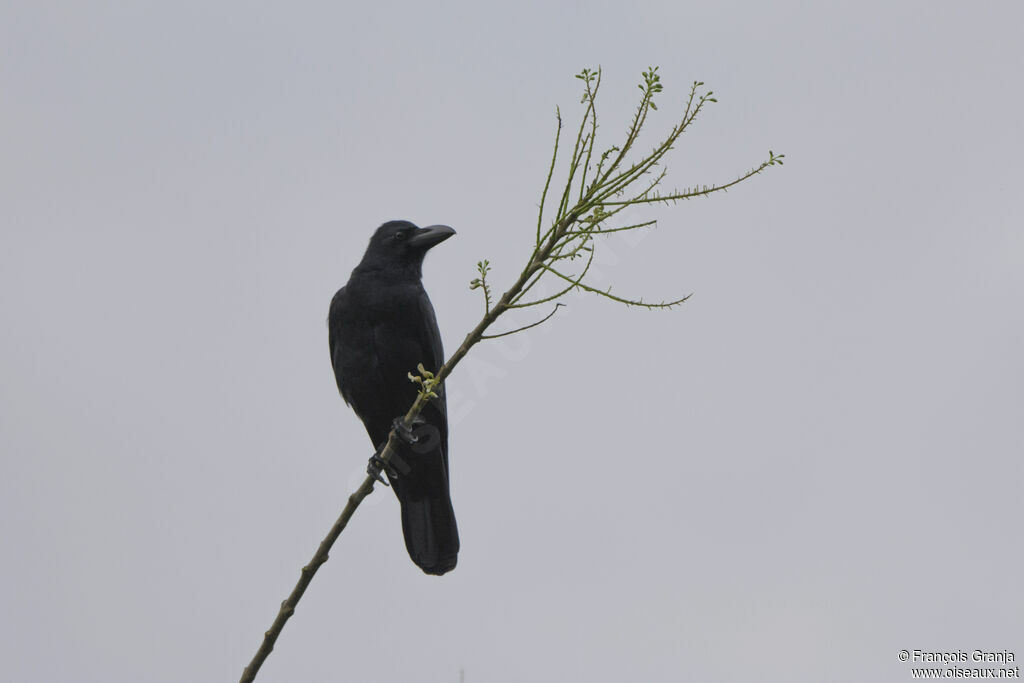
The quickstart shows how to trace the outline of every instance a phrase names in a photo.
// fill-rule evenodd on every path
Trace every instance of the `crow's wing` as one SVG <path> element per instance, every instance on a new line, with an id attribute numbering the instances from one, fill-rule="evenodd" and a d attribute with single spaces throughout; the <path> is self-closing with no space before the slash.
<path id="1" fill-rule="evenodd" d="M 418 299 L 421 323 L 420 337 L 423 341 L 424 366 L 429 370 L 436 373 L 444 363 L 444 352 L 441 337 L 434 310 L 426 291 L 421 289 Z M 446 475 L 448 471 L 447 445 L 448 437 L 446 398 L 443 386 L 437 390 L 438 397 L 431 402 L 424 411 L 426 419 L 441 430 L 443 457 Z"/>

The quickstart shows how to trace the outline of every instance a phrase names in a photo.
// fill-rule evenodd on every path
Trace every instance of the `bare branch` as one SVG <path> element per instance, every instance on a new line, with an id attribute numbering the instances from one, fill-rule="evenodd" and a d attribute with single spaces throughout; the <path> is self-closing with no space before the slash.
<path id="1" fill-rule="evenodd" d="M 567 237 L 572 236 L 585 235 L 599 235 L 640 229 L 657 224 L 657 219 L 640 223 L 613 228 L 596 228 L 591 230 L 581 231 L 570 231 L 566 233 Z"/>
<path id="2" fill-rule="evenodd" d="M 590 286 L 580 281 L 573 280 L 572 278 L 549 266 L 544 266 L 546 270 L 567 281 L 574 283 L 574 287 L 577 287 L 585 291 L 590 292 L 628 306 L 633 306 L 651 309 L 665 309 L 674 307 L 684 302 L 690 298 L 692 294 L 688 295 L 677 300 L 657 303 L 647 303 L 640 299 L 630 299 L 619 297 L 610 293 L 610 286 L 608 290 L 601 290 Z"/>
<path id="3" fill-rule="evenodd" d="M 561 297 L 576 287 L 589 270 L 593 261 L 594 251 L 591 250 L 588 260 L 580 274 L 577 276 L 569 276 L 574 278 L 568 286 L 552 295 L 541 299 L 524 303 L 511 303 L 508 308 L 524 308 L 533 306 L 543 304 Z M 528 288 L 524 288 L 522 294 L 525 294 Z"/>
<path id="4" fill-rule="evenodd" d="M 590 168 L 592 155 L 596 139 L 597 131 L 596 97 L 600 87 L 602 71 L 599 66 L 596 73 L 596 81 L 592 90 L 590 85 L 591 81 L 589 77 L 585 79 L 586 89 L 585 98 L 591 105 L 589 109 L 591 124 L 591 131 L 589 135 L 589 144 L 587 147 L 587 153 L 579 185 L 580 187 L 578 202 L 583 199 L 586 187 L 586 179 Z"/>
<path id="5" fill-rule="evenodd" d="M 560 134 L 562 127 L 562 121 L 560 113 L 560 109 L 556 108 L 557 125 L 556 134 L 556 139 L 554 145 L 554 149 L 548 173 L 545 182 L 539 208 L 536 232 L 536 249 L 540 249 L 541 239 L 541 228 L 543 217 L 543 213 L 547 194 L 550 184 L 555 166 L 559 147 Z"/>
<path id="6" fill-rule="evenodd" d="M 545 322 L 552 317 L 563 304 L 557 303 L 552 311 L 546 316 L 540 320 L 528 325 L 523 326 L 509 331 L 492 335 L 482 335 L 480 340 L 489 340 L 511 335 L 536 327 Z"/>
<path id="7" fill-rule="evenodd" d="M 762 172 L 768 167 L 783 163 L 778 160 L 785 157 L 783 155 L 773 157 L 730 182 L 722 185 L 703 186 L 702 188 L 692 188 L 682 191 L 675 191 L 669 195 L 656 195 L 649 197 L 640 197 L 624 201 L 611 201 L 605 202 L 606 205 L 613 206 L 621 205 L 626 206 L 638 204 L 659 203 L 664 203 L 680 201 L 708 195 L 725 190 L 746 180 Z"/>
<path id="8" fill-rule="evenodd" d="M 489 261 L 478 262 L 480 277 L 471 282 L 471 287 L 484 289 L 485 314 L 460 345 L 432 377 L 421 368 L 422 376 L 413 377 L 421 386 L 416 399 L 401 421 L 407 430 L 454 369 L 477 343 L 522 332 L 549 321 L 563 304 L 557 303 L 547 316 L 531 324 L 498 334 L 485 333 L 505 311 L 550 303 L 577 288 L 625 305 L 653 309 L 671 308 L 686 301 L 690 295 L 677 300 L 649 303 L 612 294 L 611 287 L 601 290 L 584 283 L 595 256 L 596 236 L 644 228 L 657 224 L 655 220 L 614 227 L 603 226 L 626 207 L 679 201 L 724 191 L 764 171 L 768 166 L 783 165 L 784 156 L 769 152 L 769 160 L 728 183 L 687 189 L 660 196 L 655 190 L 665 176 L 665 168 L 642 190 L 626 199 L 621 199 L 640 178 L 653 172 L 706 104 L 716 102 L 712 92 L 697 95 L 704 82 L 694 81 L 682 118 L 672 127 L 665 139 L 639 160 L 621 168 L 632 151 L 651 110 L 658 110 L 653 97 L 663 90 L 656 67 L 649 68 L 639 86 L 643 94 L 622 144 L 610 146 L 598 159 L 591 182 L 587 185 L 598 129 L 598 118 L 595 101 L 601 82 L 601 71 L 584 70 L 576 77 L 584 81 L 583 101 L 586 105 L 569 162 L 568 177 L 549 228 L 543 230 L 545 205 L 558 156 L 562 126 L 561 111 L 556 108 L 557 126 L 554 149 L 543 189 L 537 219 L 534 247 L 521 273 L 496 302 L 492 302 L 488 280 Z M 318 569 L 327 561 L 329 551 L 364 498 L 373 491 L 375 477 L 368 475 L 348 500 L 345 508 L 302 572 L 292 592 L 281 605 L 278 614 L 240 681 L 252 682 Z M 566 283 L 555 294 L 531 301 L 522 300 L 549 272 Z M 393 428 L 378 456 L 385 466 L 393 459 L 399 438 Z M 554 264 L 581 257 L 588 251 L 587 262 L 578 274 L 565 274 Z M 575 205 L 569 203 L 578 174 L 579 190 Z"/>

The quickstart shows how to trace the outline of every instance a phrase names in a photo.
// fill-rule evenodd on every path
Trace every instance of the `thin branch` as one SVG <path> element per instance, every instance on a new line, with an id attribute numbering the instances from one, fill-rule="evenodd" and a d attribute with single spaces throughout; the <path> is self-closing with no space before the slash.
<path id="1" fill-rule="evenodd" d="M 596 139 L 597 129 L 596 97 L 600 87 L 602 72 L 600 66 L 596 73 L 596 81 L 592 90 L 590 84 L 590 78 L 586 79 L 586 97 L 591 104 L 590 110 L 591 120 L 591 131 L 589 137 L 589 144 L 587 148 L 587 154 L 580 181 L 580 189 L 578 201 L 582 201 L 585 191 L 587 174 L 590 168 L 592 155 Z"/>
<path id="2" fill-rule="evenodd" d="M 283 602 L 275 619 L 250 663 L 243 672 L 240 683 L 251 683 L 265 660 L 272 650 L 285 624 L 292 615 L 299 601 L 319 568 L 327 561 L 329 551 L 362 501 L 373 491 L 375 478 L 368 474 L 358 489 L 350 496 L 344 509 L 325 539 L 321 543 L 311 562 L 303 568 L 298 582 L 288 598 Z M 435 386 L 440 385 L 472 347 L 481 340 L 483 333 L 508 307 L 508 302 L 534 273 L 528 268 L 467 336 L 461 345 L 435 375 Z M 402 420 L 406 429 L 412 429 L 414 421 L 430 399 L 427 392 L 421 392 Z M 379 457 L 386 466 L 391 461 L 397 449 L 398 436 L 393 428 Z"/>
<path id="3" fill-rule="evenodd" d="M 677 201 L 724 191 L 774 165 L 782 165 L 784 156 L 769 152 L 769 160 L 729 183 L 661 195 L 653 192 L 665 175 L 664 169 L 644 190 L 628 199 L 615 199 L 658 164 L 700 112 L 705 102 L 715 102 L 710 91 L 697 98 L 696 91 L 703 83 L 694 81 L 683 117 L 651 152 L 624 170 L 619 170 L 638 138 L 650 111 L 657 108 L 652 98 L 662 90 L 656 66 L 643 73 L 642 96 L 623 144 L 609 147 L 599 158 L 591 183 L 587 183 L 598 127 L 595 100 L 600 85 L 601 71 L 584 70 L 577 78 L 585 81 L 585 108 L 569 163 L 568 178 L 551 225 L 542 232 L 545 205 L 559 151 L 562 118 L 556 107 L 557 127 L 554 148 L 539 206 L 534 246 L 526 265 L 510 288 L 492 306 L 487 278 L 488 263 L 484 260 L 477 265 L 481 276 L 470 285 L 484 288 L 485 314 L 434 376 L 413 377 L 420 382 L 420 393 L 401 421 L 405 429 L 411 429 L 416 418 L 472 347 L 480 342 L 522 332 L 548 321 L 563 304 L 559 303 L 542 320 L 505 332 L 489 335 L 484 333 L 505 311 L 548 303 L 578 288 L 623 304 L 651 309 L 670 308 L 686 301 L 690 295 L 677 300 L 652 304 L 611 294 L 611 288 L 600 290 L 583 282 L 594 260 L 596 235 L 638 229 L 656 224 L 654 220 L 618 227 L 600 227 L 609 219 L 628 206 Z M 327 561 L 329 551 L 362 501 L 374 490 L 375 477 L 368 475 L 348 500 L 343 511 L 302 572 L 292 592 L 284 602 L 251 662 L 243 672 L 241 683 L 252 682 L 318 569 Z M 568 283 L 555 294 L 532 301 L 521 301 L 549 272 Z M 587 262 L 578 275 L 568 275 L 553 266 L 556 262 L 581 256 L 589 250 Z M 392 429 L 378 456 L 385 466 L 391 461 L 398 447 L 397 429 Z M 569 205 L 574 179 L 581 167 L 579 196 L 574 206 Z"/>
<path id="4" fill-rule="evenodd" d="M 483 290 L 485 305 L 485 315 L 490 313 L 491 307 L 491 293 L 489 285 L 487 281 L 487 275 L 490 270 L 489 260 L 485 260 L 478 262 L 477 267 L 480 277 L 473 279 L 470 283 L 470 290 L 479 288 Z"/>
<path id="5" fill-rule="evenodd" d="M 562 215 L 567 209 L 575 174 L 579 167 L 583 152 L 586 147 L 589 136 L 585 136 L 584 133 L 590 114 L 594 107 L 593 99 L 587 98 L 587 106 L 580 124 L 572 156 L 570 162 L 569 173 L 563 194 L 559 204 L 559 214 Z M 580 75 L 584 77 L 590 72 L 586 70 Z"/>
<path id="6" fill-rule="evenodd" d="M 646 87 L 640 86 L 644 93 L 642 100 L 635 114 L 625 142 L 618 150 L 618 154 L 598 182 L 598 186 L 604 185 L 608 178 L 623 160 L 635 141 L 647 116 L 653 94 L 651 80 L 648 71 L 644 73 Z"/>
<path id="7" fill-rule="evenodd" d="M 510 304 L 509 308 L 525 308 L 546 303 L 561 297 L 577 286 L 589 270 L 593 261 L 594 251 L 590 250 L 590 255 L 586 264 L 579 276 L 573 276 L 575 279 L 566 287 L 555 294 L 541 299 L 524 303 L 516 303 Z M 523 294 L 525 294 L 528 289 L 524 289 Z"/>
<path id="8" fill-rule="evenodd" d="M 656 224 L 658 220 L 654 219 L 645 222 L 624 226 L 613 228 L 596 228 L 592 230 L 582 231 L 568 231 L 565 236 L 593 235 L 598 235 L 640 229 Z"/>
<path id="9" fill-rule="evenodd" d="M 704 82 L 694 82 L 683 118 L 670 132 L 666 139 L 661 143 L 645 158 L 611 180 L 601 184 L 601 192 L 597 199 L 602 201 L 608 197 L 618 194 L 626 187 L 648 171 L 652 166 L 656 165 L 665 154 L 672 149 L 676 141 L 694 121 L 706 102 L 717 102 L 711 95 L 710 91 L 699 98 L 697 105 L 693 108 L 693 100 L 696 95 L 696 90 Z M 611 174 L 611 167 L 605 177 Z"/>
<path id="10" fill-rule="evenodd" d="M 761 164 L 731 182 L 721 185 L 705 186 L 699 189 L 691 188 L 681 192 L 677 191 L 670 195 L 657 195 L 645 198 L 636 198 L 624 201 L 608 201 L 604 203 L 609 206 L 675 202 L 708 195 L 725 190 L 746 180 L 760 173 L 770 166 L 774 165 L 773 160 L 778 164 L 778 159 L 785 156 L 781 155 Z"/>
<path id="11" fill-rule="evenodd" d="M 580 281 L 576 281 L 552 267 L 544 265 L 545 269 L 566 281 L 574 282 L 574 286 L 584 290 L 626 305 L 652 309 L 671 308 L 684 302 L 690 298 L 692 294 L 686 296 L 680 299 L 667 302 L 651 303 L 647 303 L 640 299 L 635 300 L 619 297 L 610 293 L 610 286 L 608 290 L 601 290 L 590 286 Z"/>
<path id="12" fill-rule="evenodd" d="M 517 302 L 543 277 L 544 273 L 543 269 L 538 268 L 533 275 L 531 280 L 525 284 L 521 291 L 510 301 L 509 308 L 515 308 L 519 307 Z"/>
<path id="13" fill-rule="evenodd" d="M 357 490 L 349 496 L 347 504 L 307 565 L 302 568 L 299 580 L 286 600 L 282 602 L 278 613 L 269 630 L 265 632 L 263 640 L 255 655 L 243 672 L 240 683 L 252 683 L 264 661 L 271 652 L 278 637 L 319 568 L 327 561 L 329 550 L 345 528 L 356 509 L 365 497 L 373 491 L 374 479 L 368 475 Z"/>
<path id="14" fill-rule="evenodd" d="M 528 325 L 523 326 L 509 331 L 492 335 L 482 335 L 480 340 L 489 340 L 507 336 L 538 326 L 554 316 L 558 309 L 565 304 L 557 303 L 552 311 L 546 316 L 540 320 Z"/>
<path id="15" fill-rule="evenodd" d="M 536 232 L 536 245 L 534 255 L 536 255 L 536 249 L 540 249 L 541 239 L 541 228 L 543 217 L 543 213 L 547 194 L 553 174 L 556 162 L 559 146 L 560 134 L 562 127 L 562 121 L 560 113 L 560 109 L 556 107 L 557 127 L 553 153 L 548 173 L 545 182 L 542 194 L 538 216 Z"/>
<path id="16" fill-rule="evenodd" d="M 572 260 L 580 256 L 582 251 L 592 251 L 593 247 L 591 246 L 592 238 L 588 236 L 581 239 L 577 238 L 570 240 L 566 240 L 560 244 L 556 251 L 559 252 L 552 255 L 550 260 L 554 261 L 567 259 Z M 577 242 L 575 246 L 569 247 L 574 241 Z M 571 249 L 563 254 L 562 249 Z"/>

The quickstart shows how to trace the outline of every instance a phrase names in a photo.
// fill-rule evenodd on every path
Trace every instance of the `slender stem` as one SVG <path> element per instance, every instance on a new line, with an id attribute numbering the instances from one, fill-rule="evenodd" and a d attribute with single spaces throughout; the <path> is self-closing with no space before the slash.
<path id="1" fill-rule="evenodd" d="M 244 669 L 240 682 L 249 683 L 254 680 L 263 663 L 272 650 L 286 623 L 293 614 L 298 603 L 319 568 L 327 561 L 330 550 L 365 497 L 372 492 L 375 479 L 368 475 L 356 491 L 349 496 L 347 504 L 309 563 L 302 570 L 298 581 L 288 598 L 283 602 L 269 630 L 265 632 L 262 643 L 248 666 Z M 515 298 L 548 258 L 558 236 L 567 231 L 579 217 L 571 212 L 557 223 L 548 238 L 515 282 L 466 337 L 463 342 L 435 374 L 436 384 L 442 383 L 467 354 L 471 348 L 483 339 L 485 330 L 503 313 L 510 308 L 511 301 Z M 421 392 L 403 419 L 406 428 L 412 428 L 415 419 L 430 400 L 426 394 Z M 398 437 L 393 428 L 379 457 L 386 464 L 390 462 L 396 450 Z"/>
<path id="2" fill-rule="evenodd" d="M 327 562 L 329 550 L 345 528 L 356 509 L 362 501 L 373 489 L 374 479 L 368 475 L 358 489 L 349 496 L 347 504 L 308 564 L 302 568 L 299 580 L 286 600 L 282 602 L 278 613 L 269 630 L 265 632 L 263 641 L 250 663 L 244 670 L 240 682 L 249 683 L 255 679 L 257 673 L 272 649 L 285 624 L 294 612 L 298 603 L 320 566 Z"/>
<path id="3" fill-rule="evenodd" d="M 588 98 L 588 105 L 580 124 L 572 156 L 570 160 L 569 175 L 558 209 L 559 215 L 564 215 L 568 207 L 575 174 L 579 168 L 582 157 L 587 147 L 589 137 L 584 134 L 591 112 L 594 108 L 594 104 L 593 100 Z"/>
<path id="4" fill-rule="evenodd" d="M 768 167 L 772 165 L 771 162 L 763 162 L 762 164 L 730 182 L 720 185 L 706 186 L 700 189 L 694 188 L 682 192 L 678 192 L 668 195 L 657 195 L 650 197 L 639 197 L 626 201 L 608 201 L 604 203 L 609 206 L 629 205 L 681 201 L 707 195 L 726 190 L 760 173 Z"/>
<path id="5" fill-rule="evenodd" d="M 614 178 L 608 179 L 615 168 L 615 164 L 609 168 L 602 180 L 599 200 L 603 201 L 609 197 L 616 194 L 624 189 L 645 173 L 665 155 L 672 147 L 676 141 L 696 118 L 707 100 L 704 95 L 699 99 L 696 108 L 692 106 L 698 85 L 695 83 L 691 90 L 685 114 L 679 124 L 674 127 L 664 141 L 657 146 L 648 156 Z M 636 137 L 631 130 L 630 140 Z M 616 163 L 624 156 L 620 153 Z"/>
<path id="6" fill-rule="evenodd" d="M 596 139 L 597 131 L 597 117 L 595 100 L 600 87 L 602 71 L 599 67 L 596 74 L 596 82 L 591 89 L 590 80 L 586 80 L 586 91 L 587 97 L 590 102 L 589 112 L 591 121 L 591 129 L 587 151 L 586 161 L 583 165 L 583 172 L 579 183 L 580 187 L 578 201 L 581 201 L 585 195 L 587 174 L 590 168 L 592 155 Z"/>
<path id="7" fill-rule="evenodd" d="M 558 153 L 562 121 L 559 111 L 554 151 L 545 181 L 537 220 L 535 244 L 524 268 L 516 280 L 494 305 L 490 305 L 490 292 L 483 271 L 480 278 L 486 301 L 484 316 L 436 373 L 431 384 L 426 383 L 403 418 L 404 427 L 408 429 L 433 396 L 431 389 L 441 385 L 476 343 L 530 329 L 550 319 L 561 304 L 540 321 L 510 331 L 489 335 L 484 333 L 505 311 L 549 302 L 576 288 L 628 305 L 650 308 L 666 308 L 680 304 L 688 298 L 654 304 L 622 298 L 582 282 L 594 259 L 594 235 L 648 227 L 654 220 L 621 227 L 601 228 L 602 223 L 628 206 L 680 200 L 725 190 L 782 161 L 784 155 L 770 154 L 769 160 L 729 183 L 660 196 L 652 192 L 664 176 L 664 171 L 640 193 L 629 199 L 611 201 L 654 167 L 696 117 L 706 101 L 713 101 L 709 93 L 701 96 L 694 107 L 695 90 L 704 83 L 695 82 L 682 120 L 672 129 L 666 139 L 638 162 L 623 170 L 619 168 L 634 145 L 653 105 L 652 96 L 661 89 L 653 72 L 644 74 L 647 85 L 622 147 L 612 147 L 600 156 L 589 188 L 586 183 L 598 126 L 594 100 L 599 87 L 601 74 L 599 69 L 593 89 L 586 80 L 587 107 L 579 128 L 570 160 L 567 183 L 559 199 L 554 222 L 542 232 L 543 214 Z M 363 500 L 374 490 L 375 477 L 368 475 L 349 497 L 343 510 L 307 565 L 303 567 L 298 581 L 290 594 L 281 604 L 279 611 L 256 653 L 242 674 L 241 683 L 253 681 L 319 568 L 328 560 L 330 550 Z M 566 283 L 556 294 L 531 301 L 521 300 L 549 272 Z M 579 275 L 568 275 L 553 267 L 557 261 L 577 257 L 584 249 L 591 252 Z M 398 447 L 397 431 L 393 428 L 378 455 L 385 465 L 391 461 Z M 569 206 L 574 180 L 582 167 L 579 197 L 574 206 Z M 605 162 L 614 152 L 618 152 L 606 167 Z"/>
<path id="8" fill-rule="evenodd" d="M 565 236 L 598 235 L 639 229 L 653 225 L 657 223 L 656 218 L 645 222 L 612 228 L 599 228 L 577 231 L 568 231 Z"/>
<path id="9" fill-rule="evenodd" d="M 550 319 L 557 312 L 558 308 L 563 306 L 565 304 L 557 303 L 552 311 L 545 317 L 533 323 L 508 331 L 492 335 L 482 335 L 481 340 L 490 340 L 515 334 L 540 325 Z"/>
<path id="10" fill-rule="evenodd" d="M 555 143 L 551 161 L 543 190 L 538 213 L 538 217 L 536 231 L 536 242 L 534 255 L 536 255 L 536 250 L 539 249 L 541 241 L 541 229 L 543 217 L 543 213 L 547 195 L 556 162 L 562 125 L 560 110 L 556 107 L 557 126 Z"/>
<path id="11" fill-rule="evenodd" d="M 594 293 L 622 304 L 652 309 L 657 308 L 670 308 L 680 304 L 688 300 L 691 294 L 676 300 L 665 302 L 653 303 L 647 303 L 640 299 L 635 300 L 619 297 L 610 293 L 610 289 L 603 290 L 592 287 L 582 282 L 581 279 L 575 279 L 571 276 L 564 274 L 552 267 L 545 265 L 544 268 L 558 277 L 566 281 L 573 283 L 573 286 L 588 292 Z"/>

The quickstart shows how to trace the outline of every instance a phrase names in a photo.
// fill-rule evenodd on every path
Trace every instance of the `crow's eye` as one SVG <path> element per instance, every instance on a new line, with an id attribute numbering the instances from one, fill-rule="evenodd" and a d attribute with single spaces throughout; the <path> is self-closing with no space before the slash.
<path id="1" fill-rule="evenodd" d="M 408 235 L 406 231 L 399 231 L 394 234 L 393 239 L 396 241 L 402 241 L 406 239 Z"/>

